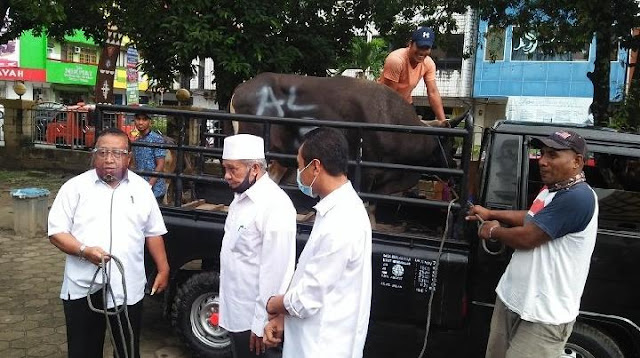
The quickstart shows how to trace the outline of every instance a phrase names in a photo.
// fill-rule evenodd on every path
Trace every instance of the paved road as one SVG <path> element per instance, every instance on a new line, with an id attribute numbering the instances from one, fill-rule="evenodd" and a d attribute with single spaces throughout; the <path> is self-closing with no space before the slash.
<path id="1" fill-rule="evenodd" d="M 16 236 L 10 231 L 0 229 L 0 358 L 27 357 L 66 357 L 66 330 L 64 316 L 59 295 L 64 265 L 64 254 L 50 244 L 46 237 L 30 238 Z M 145 301 L 145 310 L 141 343 L 141 358 L 189 358 L 188 354 L 172 332 L 169 323 L 162 318 L 161 303 L 147 297 Z M 110 346 L 106 343 L 104 358 L 112 356 Z"/>

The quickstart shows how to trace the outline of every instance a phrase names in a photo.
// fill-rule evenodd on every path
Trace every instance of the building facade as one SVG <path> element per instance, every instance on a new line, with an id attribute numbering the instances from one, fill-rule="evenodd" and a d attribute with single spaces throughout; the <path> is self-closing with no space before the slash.
<path id="1" fill-rule="evenodd" d="M 37 37 L 28 32 L 0 49 L 0 98 L 17 99 L 18 95 L 13 90 L 13 86 L 16 81 L 22 81 L 28 89 L 21 99 L 46 102 L 56 102 L 66 104 L 74 104 L 81 101 L 93 103 L 94 89 L 96 81 L 97 67 L 101 50 L 93 41 L 85 37 L 81 31 L 77 31 L 73 36 L 66 36 L 63 42 L 54 41 L 45 37 Z M 125 39 L 119 56 L 114 84 L 115 104 L 149 103 L 150 94 L 146 92 L 149 80 L 135 69 L 137 62 L 133 63 L 130 49 L 126 46 L 127 40 Z M 136 76 L 131 77 L 132 71 Z"/>
<path id="2" fill-rule="evenodd" d="M 473 85 L 476 124 L 489 128 L 497 119 L 504 119 L 553 123 L 565 122 L 581 124 L 591 124 L 592 120 L 589 110 L 593 94 L 593 85 L 587 77 L 588 72 L 593 71 L 595 58 L 595 40 L 585 45 L 581 51 L 567 52 L 558 51 L 554 54 L 542 51 L 534 34 L 520 32 L 518 28 L 511 26 L 505 29 L 490 26 L 487 22 L 479 22 L 478 45 L 475 55 L 475 69 Z M 611 72 L 610 77 L 610 100 L 614 102 L 622 100 L 624 91 L 627 51 L 620 49 L 610 55 Z"/>

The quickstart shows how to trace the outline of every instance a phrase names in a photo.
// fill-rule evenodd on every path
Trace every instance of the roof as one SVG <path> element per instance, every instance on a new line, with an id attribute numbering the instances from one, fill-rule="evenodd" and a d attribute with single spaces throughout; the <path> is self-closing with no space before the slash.
<path id="1" fill-rule="evenodd" d="M 590 147 L 594 145 L 601 146 L 610 146 L 634 148 L 640 149 L 640 134 L 636 134 L 619 132 L 610 128 L 571 124 L 553 124 L 534 122 L 528 122 L 508 121 L 498 121 L 493 127 L 496 132 L 521 135 L 546 136 L 557 130 L 571 130 L 581 135 L 586 140 Z"/>

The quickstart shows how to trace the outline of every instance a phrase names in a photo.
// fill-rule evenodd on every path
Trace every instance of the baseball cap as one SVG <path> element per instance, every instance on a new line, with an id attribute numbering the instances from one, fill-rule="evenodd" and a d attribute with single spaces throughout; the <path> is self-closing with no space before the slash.
<path id="1" fill-rule="evenodd" d="M 559 150 L 565 150 L 570 149 L 577 153 L 577 154 L 586 155 L 587 149 L 586 143 L 583 137 L 572 131 L 557 131 L 544 138 L 532 138 L 532 145 L 536 148 L 541 148 L 544 146 Z"/>
<path id="2" fill-rule="evenodd" d="M 435 35 L 434 31 L 430 28 L 424 27 L 420 27 L 413 32 L 412 37 L 412 41 L 420 48 L 429 47 L 433 47 L 435 40 Z"/>
<path id="3" fill-rule="evenodd" d="M 148 120 L 151 120 L 151 117 L 146 113 L 135 113 L 134 118 L 144 118 Z"/>

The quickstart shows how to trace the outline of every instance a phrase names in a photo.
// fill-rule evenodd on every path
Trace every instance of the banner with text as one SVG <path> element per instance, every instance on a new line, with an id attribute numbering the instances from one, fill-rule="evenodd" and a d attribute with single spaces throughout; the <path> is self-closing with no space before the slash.
<path id="1" fill-rule="evenodd" d="M 72 84 L 92 86 L 95 85 L 96 81 L 97 66 L 73 63 L 67 63 L 55 61 L 47 61 L 47 67 L 46 71 L 47 75 L 47 82 L 65 84 Z"/>
<path id="2" fill-rule="evenodd" d="M 137 68 L 138 62 L 138 51 L 134 48 L 131 47 L 127 49 L 127 59 L 126 63 L 127 79 L 126 95 L 127 99 L 127 104 L 139 104 L 138 81 L 138 72 Z"/>

